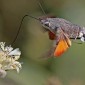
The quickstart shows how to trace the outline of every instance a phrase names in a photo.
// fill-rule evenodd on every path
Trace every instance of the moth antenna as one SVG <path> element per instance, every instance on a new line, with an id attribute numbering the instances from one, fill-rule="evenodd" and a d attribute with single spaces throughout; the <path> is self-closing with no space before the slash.
<path id="1" fill-rule="evenodd" d="M 39 6 L 44 14 L 45 16 L 46 14 L 40 2 L 38 1 L 40 0 L 37 0 Z"/>
<path id="2" fill-rule="evenodd" d="M 18 29 L 17 33 L 14 39 L 11 44 L 12 46 L 14 44 L 17 39 L 22 25 L 23 21 L 25 18 L 26 16 L 27 18 L 27 16 L 37 20 L 39 21 L 41 20 L 37 18 L 30 15 L 24 15 L 20 23 L 20 25 Z"/>
<path id="3" fill-rule="evenodd" d="M 37 20 L 39 21 L 41 20 L 37 18 L 30 15 L 25 15 L 25 16 L 24 15 L 22 19 L 19 27 L 16 35 L 14 39 L 15 40 L 13 40 L 11 45 L 13 45 L 17 39 L 20 31 L 21 29 L 21 28 L 24 18 L 27 17 L 27 16 Z M 40 0 L 37 0 L 39 6 L 44 14 L 46 15 L 46 14 L 40 2 L 38 1 Z"/>

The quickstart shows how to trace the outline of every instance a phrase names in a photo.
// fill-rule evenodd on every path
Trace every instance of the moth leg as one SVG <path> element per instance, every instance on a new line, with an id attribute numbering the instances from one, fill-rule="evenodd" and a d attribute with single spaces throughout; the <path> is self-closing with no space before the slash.
<path id="1" fill-rule="evenodd" d="M 74 39 L 74 41 L 72 38 L 72 42 L 76 43 L 77 44 L 82 44 L 82 42 L 80 42 L 76 41 L 78 37 L 77 35 Z"/>
<path id="2" fill-rule="evenodd" d="M 77 44 L 83 44 L 80 40 L 80 42 L 73 40 L 71 41 Z"/>

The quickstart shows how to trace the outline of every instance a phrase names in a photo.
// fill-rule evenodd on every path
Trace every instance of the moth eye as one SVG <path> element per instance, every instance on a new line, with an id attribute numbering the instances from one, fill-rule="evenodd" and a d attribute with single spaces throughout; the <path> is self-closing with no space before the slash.
<path id="1" fill-rule="evenodd" d="M 46 22 L 44 25 L 48 27 L 49 27 L 49 22 Z"/>

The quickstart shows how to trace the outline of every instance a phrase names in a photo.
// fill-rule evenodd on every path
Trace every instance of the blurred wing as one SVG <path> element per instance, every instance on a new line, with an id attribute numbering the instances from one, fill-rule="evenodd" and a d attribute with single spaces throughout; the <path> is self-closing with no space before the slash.
<path id="1" fill-rule="evenodd" d="M 60 56 L 61 55 L 69 48 L 65 40 L 60 40 L 57 46 L 56 47 L 54 54 L 54 56 Z"/>
<path id="2" fill-rule="evenodd" d="M 40 57 L 44 59 L 50 58 L 54 56 L 54 54 L 53 54 L 55 50 L 55 47 L 53 47 L 51 48 Z"/>
<path id="3" fill-rule="evenodd" d="M 71 46 L 71 41 L 70 40 L 65 33 L 64 33 L 60 35 L 60 38 L 58 44 L 57 44 L 54 52 L 54 56 L 57 56 L 55 57 L 60 56 Z"/>
<path id="4" fill-rule="evenodd" d="M 60 56 L 71 46 L 71 42 L 67 35 L 67 34 L 64 33 L 62 29 L 58 29 L 59 31 L 59 32 L 55 34 L 51 31 L 50 30 L 48 31 L 49 39 L 54 40 L 54 46 L 47 52 L 41 57 L 43 58 L 49 58 L 53 56 L 57 56 L 56 57 Z"/>

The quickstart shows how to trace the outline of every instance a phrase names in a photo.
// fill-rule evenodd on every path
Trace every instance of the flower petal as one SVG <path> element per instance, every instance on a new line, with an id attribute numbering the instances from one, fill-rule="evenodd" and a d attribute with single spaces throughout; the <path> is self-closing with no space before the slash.
<path id="1" fill-rule="evenodd" d="M 5 77 L 7 73 L 6 72 L 5 70 L 0 69 L 0 77 L 3 78 Z"/>
<path id="2" fill-rule="evenodd" d="M 11 51 L 8 55 L 16 55 L 20 56 L 21 54 L 21 50 L 20 52 L 19 48 L 14 49 L 16 50 Z"/>
<path id="3" fill-rule="evenodd" d="M 5 44 L 5 42 L 0 42 L 0 47 L 3 51 L 4 50 Z"/>
<path id="4" fill-rule="evenodd" d="M 10 45 L 9 48 L 7 45 L 5 48 L 5 51 L 11 52 L 13 49 Z"/>

